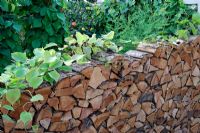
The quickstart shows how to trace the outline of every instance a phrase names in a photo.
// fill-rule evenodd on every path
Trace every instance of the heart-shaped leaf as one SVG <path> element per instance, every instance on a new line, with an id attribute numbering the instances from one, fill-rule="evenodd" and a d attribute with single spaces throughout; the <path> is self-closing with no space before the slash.
<path id="1" fill-rule="evenodd" d="M 7 91 L 6 96 L 6 100 L 12 105 L 18 101 L 21 96 L 21 93 L 19 89 L 11 89 Z"/>
<path id="2" fill-rule="evenodd" d="M 32 96 L 32 98 L 30 100 L 31 102 L 42 101 L 44 100 L 44 97 L 40 94 L 36 94 L 38 95 Z"/>
<path id="3" fill-rule="evenodd" d="M 55 69 L 54 71 L 52 71 L 48 73 L 50 77 L 56 81 L 57 83 L 58 79 L 59 81 L 60 75 Z"/>
<path id="4" fill-rule="evenodd" d="M 28 123 L 29 122 L 31 121 L 33 117 L 31 113 L 29 112 L 23 111 L 25 112 L 21 112 L 20 116 L 20 120 L 24 123 L 25 127 Z"/>
<path id="5" fill-rule="evenodd" d="M 35 89 L 39 87 L 42 83 L 43 82 L 43 78 L 41 77 L 34 77 L 32 78 L 28 81 L 29 85 Z"/>
<path id="6" fill-rule="evenodd" d="M 114 36 L 114 31 L 109 32 L 108 34 L 104 35 L 102 35 L 102 39 L 103 38 L 106 40 L 112 40 Z"/>
<path id="7" fill-rule="evenodd" d="M 77 42 L 81 47 L 83 43 L 86 42 L 89 38 L 90 37 L 86 35 L 82 35 L 80 32 L 76 32 L 76 36 Z"/>
<path id="8" fill-rule="evenodd" d="M 13 59 L 18 62 L 24 62 L 28 59 L 27 58 L 25 53 L 18 52 L 13 53 L 11 54 L 12 58 Z"/>

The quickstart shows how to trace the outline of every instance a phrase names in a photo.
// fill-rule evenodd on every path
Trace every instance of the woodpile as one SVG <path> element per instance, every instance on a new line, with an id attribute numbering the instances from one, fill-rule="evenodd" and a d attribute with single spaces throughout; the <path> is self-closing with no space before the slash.
<path id="1" fill-rule="evenodd" d="M 126 133 L 145 132 L 149 133 L 186 132 L 196 133 L 200 131 L 200 44 L 200 38 L 197 38 L 196 40 L 187 44 L 160 46 L 156 48 L 148 46 L 139 46 L 138 50 L 126 52 L 126 55 L 118 55 L 113 58 L 111 63 L 108 67 L 100 63 L 93 63 L 80 66 L 74 66 L 74 73 L 63 73 L 63 78 L 54 86 L 42 86 L 37 90 L 27 89 L 34 94 L 42 94 L 45 101 L 23 105 L 30 100 L 29 94 L 25 92 L 22 97 L 19 103 L 15 105 L 15 111 L 9 112 L 4 109 L 0 109 L 2 113 L 7 114 L 16 121 L 1 120 L 0 125 L 5 132 L 21 133 L 31 131 L 31 125 L 39 125 L 38 133 L 49 132 L 89 133 Z M 25 126 L 18 121 L 20 112 L 25 110 L 33 113 L 34 117 L 33 121 L 29 123 L 25 130 Z"/>

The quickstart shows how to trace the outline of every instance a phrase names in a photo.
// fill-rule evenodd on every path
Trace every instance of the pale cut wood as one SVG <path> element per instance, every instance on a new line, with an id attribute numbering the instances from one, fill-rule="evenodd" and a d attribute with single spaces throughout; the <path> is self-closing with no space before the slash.
<path id="1" fill-rule="evenodd" d="M 95 110 L 100 109 L 101 105 L 102 105 L 102 101 L 103 97 L 102 96 L 98 96 L 94 98 L 89 101 L 89 103 L 93 106 L 91 107 Z"/>
<path id="2" fill-rule="evenodd" d="M 129 51 L 125 53 L 125 55 L 130 56 L 136 58 L 140 58 L 138 59 L 145 58 L 143 57 L 149 54 L 149 53 L 135 50 L 129 50 Z"/>
<path id="3" fill-rule="evenodd" d="M 93 119 L 94 124 L 97 129 L 102 123 L 103 122 L 109 117 L 110 113 L 111 112 L 105 112 L 107 113 L 102 113 L 102 114 L 95 117 Z"/>
<path id="4" fill-rule="evenodd" d="M 200 76 L 200 71 L 198 66 L 196 65 L 192 73 L 192 75 L 197 77 Z"/>
<path id="5" fill-rule="evenodd" d="M 151 66 L 152 64 L 155 68 L 156 67 L 160 69 L 164 69 L 167 65 L 167 60 L 166 60 L 162 58 L 157 58 L 153 57 L 152 59 L 151 57 Z"/>
<path id="6" fill-rule="evenodd" d="M 87 89 L 86 95 L 86 99 L 91 99 L 103 94 L 104 91 L 99 89 L 89 89 L 88 91 Z"/>
<path id="7" fill-rule="evenodd" d="M 142 110 L 141 109 L 136 118 L 136 121 L 143 122 L 145 122 L 146 118 L 146 115 L 144 111 Z"/>
<path id="8" fill-rule="evenodd" d="M 95 67 L 92 74 L 91 78 L 89 82 L 89 86 L 90 86 L 95 89 L 104 81 L 106 80 L 104 76 L 102 75 L 101 70 L 99 67 Z"/>
<path id="9" fill-rule="evenodd" d="M 81 109 L 82 110 L 80 107 L 76 107 L 72 109 L 72 113 L 74 118 L 76 118 L 76 119 L 80 117 L 81 113 Z"/>
<path id="10" fill-rule="evenodd" d="M 74 98 L 69 96 L 62 96 L 61 98 L 60 96 L 59 109 L 59 110 L 64 111 L 68 111 L 72 109 L 73 109 L 73 108 L 76 104 L 76 102 Z"/>
<path id="11" fill-rule="evenodd" d="M 154 44 L 150 44 L 142 43 L 138 45 L 137 50 L 145 52 L 152 53 L 152 54 L 156 52 L 156 48 L 159 47 Z"/>
<path id="12" fill-rule="evenodd" d="M 90 79 L 91 76 L 93 71 L 93 67 L 88 67 L 84 69 L 80 72 L 85 76 L 85 77 Z"/>

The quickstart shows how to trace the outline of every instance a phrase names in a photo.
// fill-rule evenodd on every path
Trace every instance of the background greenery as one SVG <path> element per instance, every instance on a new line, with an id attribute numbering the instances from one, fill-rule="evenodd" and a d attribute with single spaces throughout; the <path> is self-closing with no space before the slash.
<path id="1" fill-rule="evenodd" d="M 200 18 L 199 14 L 195 14 L 193 10 L 187 7 L 182 0 L 111 0 L 107 0 L 101 5 L 95 4 L 95 0 L 90 0 L 91 3 L 86 3 L 82 0 L 1 0 L 0 5 L 0 73 L 2 72 L 4 67 L 11 62 L 11 53 L 16 51 L 20 52 L 25 51 L 30 58 L 33 54 L 32 52 L 34 48 L 43 47 L 50 42 L 54 42 L 61 46 L 63 45 L 63 41 L 65 37 L 71 34 L 75 34 L 76 31 L 86 34 L 90 36 L 95 33 L 97 37 L 110 31 L 115 31 L 115 36 L 114 41 L 119 45 L 124 45 L 124 51 L 130 49 L 134 49 L 137 45 L 139 41 L 148 40 L 148 41 L 167 40 L 172 38 L 177 38 L 187 39 L 189 35 L 194 35 L 199 34 L 197 28 L 200 23 Z"/>
<path id="2" fill-rule="evenodd" d="M 199 14 L 194 14 L 194 11 L 184 4 L 182 0 L 134 0 L 130 0 L 126 1 L 120 0 L 118 3 L 114 0 L 107 0 L 103 5 L 104 10 L 106 19 L 106 28 L 105 26 L 106 31 L 114 30 L 116 34 L 115 39 L 118 43 L 118 44 L 126 42 L 124 46 L 125 46 L 125 50 L 131 49 L 135 47 L 137 43 L 142 40 L 146 40 L 154 42 L 158 39 L 162 39 L 167 40 L 172 37 L 178 37 L 182 39 L 188 39 L 188 35 L 194 35 L 198 34 L 197 26 L 199 24 Z M 193 18 L 192 20 L 192 16 L 194 16 Z"/>

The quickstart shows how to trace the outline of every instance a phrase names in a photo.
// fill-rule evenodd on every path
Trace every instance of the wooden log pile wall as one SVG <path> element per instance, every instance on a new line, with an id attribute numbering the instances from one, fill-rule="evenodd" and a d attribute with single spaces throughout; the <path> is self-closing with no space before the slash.
<path id="1" fill-rule="evenodd" d="M 139 133 L 147 132 L 148 133 L 165 133 L 169 132 L 186 133 L 196 133 L 200 131 L 200 70 L 200 37 L 189 44 L 162 46 L 155 49 L 148 47 L 143 48 L 139 47 L 137 51 L 131 51 L 123 56 L 115 56 L 112 60 L 111 65 L 107 66 L 97 63 L 93 63 L 78 67 L 74 67 L 74 73 L 63 74 L 63 78 L 54 86 L 43 86 L 36 90 L 28 89 L 34 94 L 42 94 L 44 97 L 44 101 L 35 103 L 26 103 L 31 99 L 27 92 L 24 93 L 19 103 L 15 105 L 15 112 L 11 112 L 1 109 L 1 112 L 6 113 L 15 120 L 19 120 L 19 115 L 21 111 L 26 110 L 32 112 L 34 116 L 33 121 L 29 123 L 25 131 L 22 122 L 13 121 L 13 122 L 3 119 L 0 124 L 4 132 L 22 133 L 31 131 L 31 126 L 37 124 L 39 125 L 38 133 L 49 132 L 89 133 Z"/>

